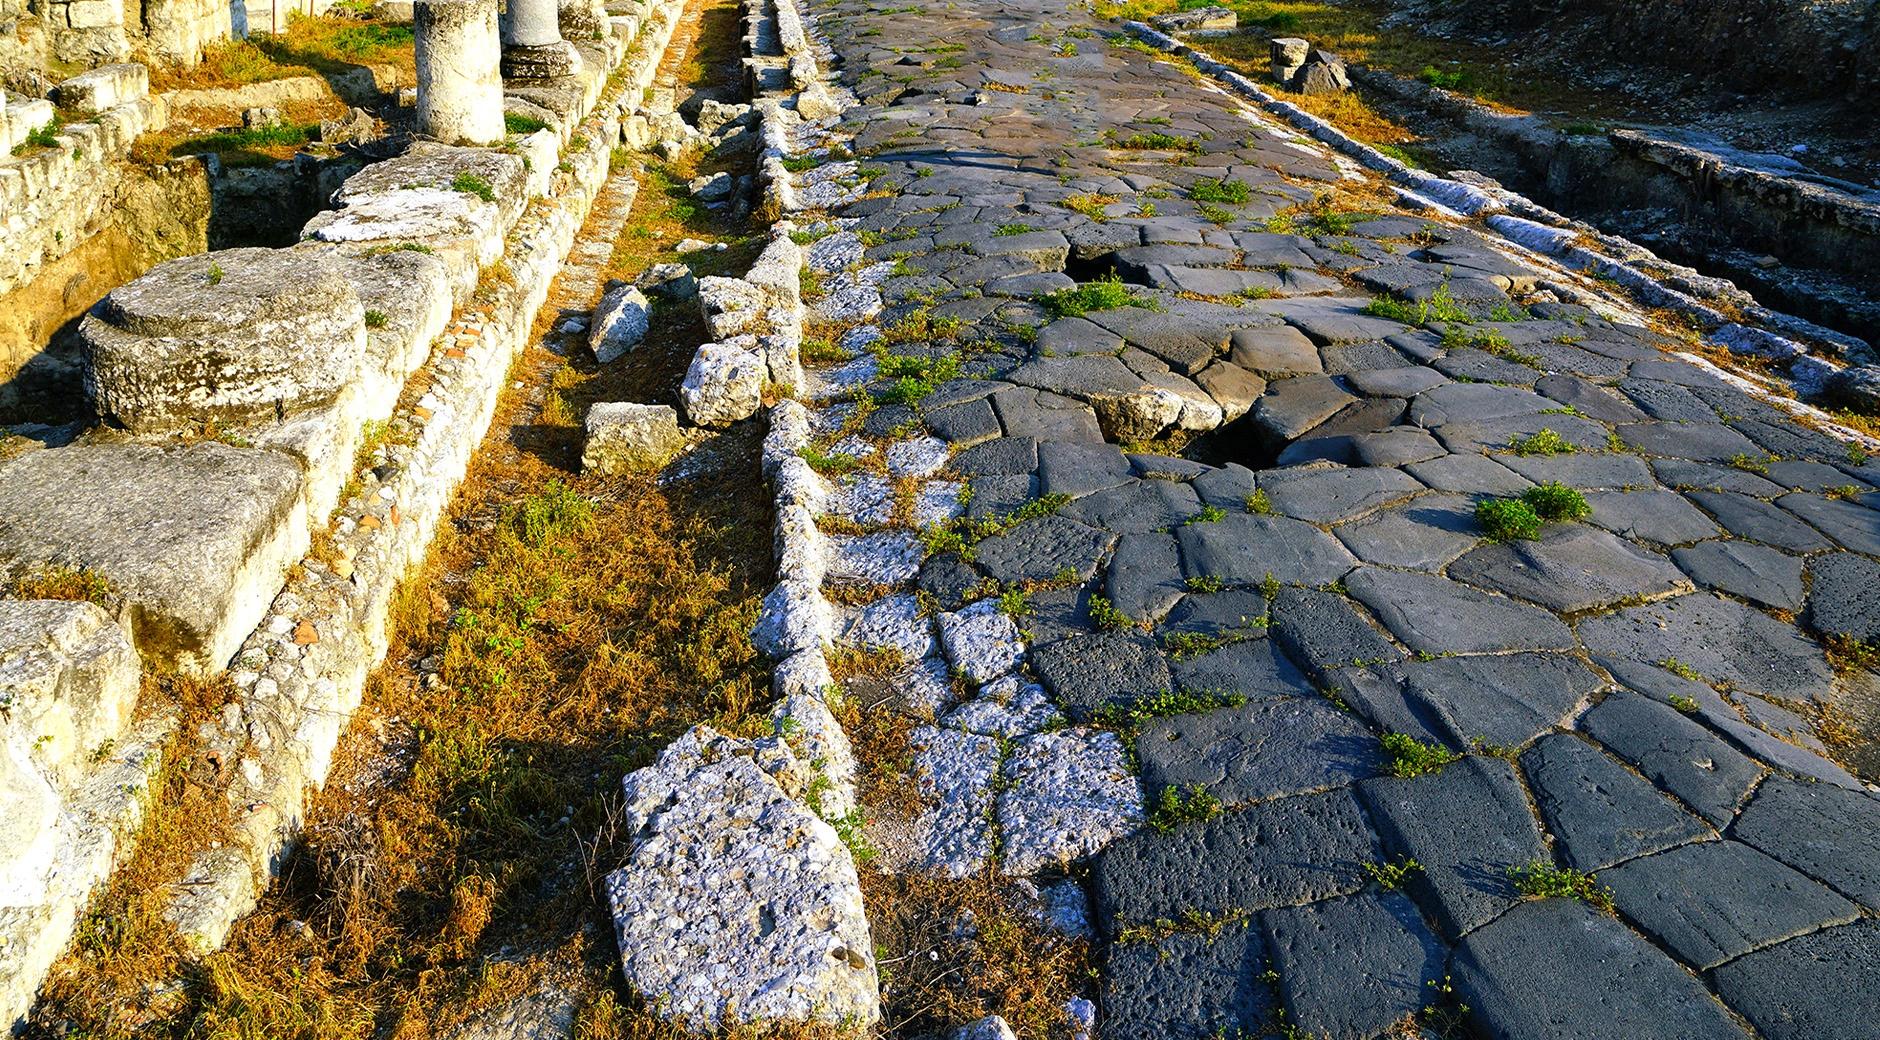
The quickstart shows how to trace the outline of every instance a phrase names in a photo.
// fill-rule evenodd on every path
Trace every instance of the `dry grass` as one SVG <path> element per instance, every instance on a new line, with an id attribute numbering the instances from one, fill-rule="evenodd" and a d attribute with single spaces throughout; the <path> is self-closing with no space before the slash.
<path id="1" fill-rule="evenodd" d="M 291 16 L 287 32 L 277 35 L 257 34 L 245 40 L 232 40 L 206 48 L 203 61 L 194 67 L 152 66 L 151 82 L 153 93 L 181 89 L 226 88 L 297 76 L 332 74 L 370 65 L 393 65 L 409 77 L 415 75 L 412 28 L 354 16 L 336 14 L 320 16 Z"/>
<path id="2" fill-rule="evenodd" d="M 83 601 L 108 607 L 114 592 L 104 575 L 84 569 L 65 566 L 53 566 L 20 576 L 12 582 L 11 595 L 15 599 Z"/>
<path id="3" fill-rule="evenodd" d="M 235 109 L 191 109 L 186 126 L 180 122 L 159 132 L 142 135 L 132 147 L 132 160 L 155 165 L 179 156 L 212 153 L 220 155 L 230 165 L 263 165 L 290 158 L 306 144 L 321 121 L 345 116 L 350 106 L 336 97 L 316 102 L 291 102 L 281 107 L 282 123 L 276 127 L 253 131 L 242 129 L 240 112 Z"/>

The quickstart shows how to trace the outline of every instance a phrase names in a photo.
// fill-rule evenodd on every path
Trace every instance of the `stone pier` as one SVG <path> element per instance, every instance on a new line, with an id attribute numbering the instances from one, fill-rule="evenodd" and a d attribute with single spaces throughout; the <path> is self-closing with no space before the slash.
<path id="1" fill-rule="evenodd" d="M 509 0 L 500 18 L 502 48 L 501 71 L 505 78 L 515 80 L 546 80 L 573 74 L 580 70 L 580 56 L 572 45 L 562 38 L 559 23 L 559 5 L 557 0 Z"/>
<path id="2" fill-rule="evenodd" d="M 449 144 L 496 144 L 504 139 L 502 83 L 499 74 L 498 19 L 495 0 L 423 0 L 414 7 L 415 53 L 418 77 L 417 112 L 419 134 Z"/>

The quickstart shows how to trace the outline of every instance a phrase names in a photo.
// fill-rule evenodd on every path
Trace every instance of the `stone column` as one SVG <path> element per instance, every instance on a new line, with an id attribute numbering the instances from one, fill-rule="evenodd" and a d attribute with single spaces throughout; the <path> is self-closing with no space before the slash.
<path id="1" fill-rule="evenodd" d="M 417 128 L 420 135 L 451 144 L 500 144 L 505 138 L 502 84 L 499 74 L 500 50 L 496 0 L 419 0 L 414 6 L 415 56 L 418 76 L 417 99 Z"/>
<path id="2" fill-rule="evenodd" d="M 517 80 L 544 80 L 573 74 L 581 68 L 580 56 L 573 46 L 562 38 L 560 30 L 559 0 L 508 0 L 501 16 L 502 54 L 502 73 L 505 78 Z"/>

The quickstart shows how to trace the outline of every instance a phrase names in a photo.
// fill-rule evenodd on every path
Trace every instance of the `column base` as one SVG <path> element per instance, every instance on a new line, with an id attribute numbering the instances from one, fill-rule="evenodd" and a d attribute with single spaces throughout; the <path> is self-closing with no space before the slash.
<path id="1" fill-rule="evenodd" d="M 502 49 L 501 72 L 505 80 L 537 81 L 557 79 L 578 73 L 582 67 L 582 60 L 579 53 L 569 41 L 561 40 L 549 44 L 532 46 L 507 46 Z"/>

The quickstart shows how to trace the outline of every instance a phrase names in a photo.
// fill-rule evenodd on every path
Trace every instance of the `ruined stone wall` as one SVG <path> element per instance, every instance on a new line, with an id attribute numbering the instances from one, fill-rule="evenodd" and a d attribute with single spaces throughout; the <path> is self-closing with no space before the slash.
<path id="1" fill-rule="evenodd" d="M 1392 0 L 1405 19 L 1437 33 L 1487 41 L 1506 38 L 1511 33 L 1555 33 L 1561 46 L 1713 76 L 1737 90 L 1807 97 L 1848 95 L 1870 101 L 1880 98 L 1880 58 L 1874 36 L 1880 25 L 1880 4 L 1873 0 L 1576 0 Z"/>

